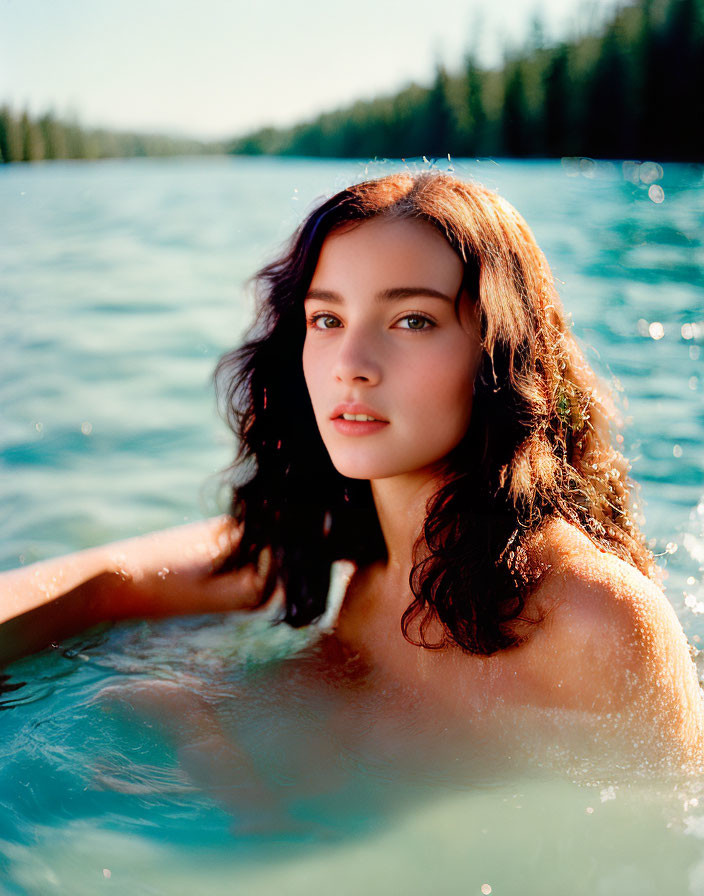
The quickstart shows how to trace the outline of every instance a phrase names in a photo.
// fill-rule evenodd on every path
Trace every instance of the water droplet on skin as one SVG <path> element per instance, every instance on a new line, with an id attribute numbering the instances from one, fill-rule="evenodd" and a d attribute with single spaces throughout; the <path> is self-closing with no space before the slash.
<path id="1" fill-rule="evenodd" d="M 165 567 L 164 567 L 158 571 L 157 574 L 160 579 L 164 580 L 166 577 L 170 572 L 169 568 Z"/>

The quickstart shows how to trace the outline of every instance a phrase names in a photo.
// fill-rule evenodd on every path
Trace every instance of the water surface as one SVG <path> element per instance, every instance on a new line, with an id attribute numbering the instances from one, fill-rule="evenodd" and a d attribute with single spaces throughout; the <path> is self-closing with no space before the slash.
<path id="1" fill-rule="evenodd" d="M 389 758 L 379 763 L 326 730 L 324 708 L 271 697 L 238 710 L 237 693 L 306 641 L 307 634 L 269 628 L 265 620 L 204 618 L 125 624 L 13 665 L 1 696 L 0 879 L 7 893 L 93 893 L 104 885 L 125 893 L 191 893 L 198 883 L 211 893 L 425 892 L 512 893 L 704 893 L 704 782 L 613 784 L 581 774 L 579 782 L 535 773 L 492 775 L 483 768 L 402 775 Z M 279 247 L 316 197 L 399 165 L 257 159 L 189 159 L 50 164 L 0 167 L 0 359 L 1 569 L 216 513 L 225 506 L 215 475 L 232 458 L 233 442 L 216 413 L 210 377 L 218 355 L 240 340 L 254 303 L 243 282 Z M 701 170 L 677 167 L 543 163 L 455 162 L 455 171 L 496 188 L 524 214 L 545 251 L 590 362 L 616 388 L 627 425 L 624 445 L 640 485 L 644 529 L 668 574 L 667 592 L 693 646 L 704 638 L 704 414 L 701 349 L 704 338 L 704 208 Z M 280 804 L 257 822 L 237 788 L 214 790 L 180 756 L 173 734 L 114 700 L 111 709 L 95 698 L 104 688 L 147 679 L 186 680 L 185 675 L 221 685 L 220 717 L 238 728 L 274 785 Z M 280 759 L 298 718 L 339 778 L 314 773 L 303 796 Z"/>

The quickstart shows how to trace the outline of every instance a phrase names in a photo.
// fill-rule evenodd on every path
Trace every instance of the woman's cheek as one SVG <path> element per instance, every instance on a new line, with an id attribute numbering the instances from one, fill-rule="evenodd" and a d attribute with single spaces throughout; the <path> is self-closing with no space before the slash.
<path id="1" fill-rule="evenodd" d="M 444 420 L 446 424 L 452 421 L 455 427 L 464 431 L 469 422 L 473 393 L 474 372 L 476 365 L 467 352 L 466 345 L 458 348 L 450 348 L 433 362 L 422 378 L 422 387 L 429 397 L 428 408 L 433 418 L 439 422 Z M 462 358 L 462 364 L 452 363 L 452 358 Z"/>
<path id="2" fill-rule="evenodd" d="M 452 404 L 472 394 L 472 366 L 463 345 L 459 350 L 453 346 L 449 346 L 446 350 L 435 353 L 432 359 L 425 364 L 417 367 L 412 366 L 414 384 L 417 391 L 421 390 L 435 401 L 444 405 Z"/>

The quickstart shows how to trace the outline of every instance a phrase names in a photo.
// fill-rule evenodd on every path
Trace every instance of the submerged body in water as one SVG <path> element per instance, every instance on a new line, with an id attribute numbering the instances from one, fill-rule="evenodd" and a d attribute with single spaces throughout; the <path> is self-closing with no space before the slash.
<path id="1" fill-rule="evenodd" d="M 640 575 L 612 556 L 597 550 L 579 531 L 556 521 L 534 546 L 548 570 L 529 609 L 546 617 L 519 646 L 489 657 L 473 657 L 458 648 L 423 649 L 409 643 L 400 632 L 399 618 L 410 597 L 408 586 L 391 586 L 383 568 L 340 568 L 331 602 L 340 604 L 338 613 L 299 650 L 284 659 L 263 664 L 252 672 L 222 669 L 205 677 L 195 672 L 166 680 L 140 679 L 105 688 L 95 699 L 110 712 L 120 706 L 137 711 L 143 724 L 159 723 L 176 747 L 185 772 L 198 785 L 251 821 L 263 814 L 262 825 L 270 826 L 280 800 L 345 794 L 348 785 L 360 790 L 355 771 L 359 764 L 406 782 L 436 780 L 465 787 L 476 781 L 500 780 L 527 772 L 593 782 L 620 783 L 657 778 L 682 780 L 703 770 L 702 695 L 683 633 L 665 597 L 655 588 L 643 590 Z M 614 625 L 620 614 L 630 621 Z"/>

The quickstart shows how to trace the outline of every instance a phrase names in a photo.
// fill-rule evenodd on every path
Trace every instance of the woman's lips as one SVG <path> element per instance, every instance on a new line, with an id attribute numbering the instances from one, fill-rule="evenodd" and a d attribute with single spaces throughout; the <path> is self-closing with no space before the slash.
<path id="1" fill-rule="evenodd" d="M 332 423 L 336 430 L 342 434 L 356 436 L 372 434 L 377 432 L 389 425 L 388 421 L 373 419 L 375 420 L 348 420 L 344 419 L 340 416 L 332 419 Z"/>
<path id="2" fill-rule="evenodd" d="M 337 431 L 345 435 L 365 435 L 377 432 L 390 424 L 379 413 L 372 408 L 357 402 L 346 402 L 336 407 L 331 416 L 332 423 Z M 353 419 L 361 417 L 366 419 Z"/>

